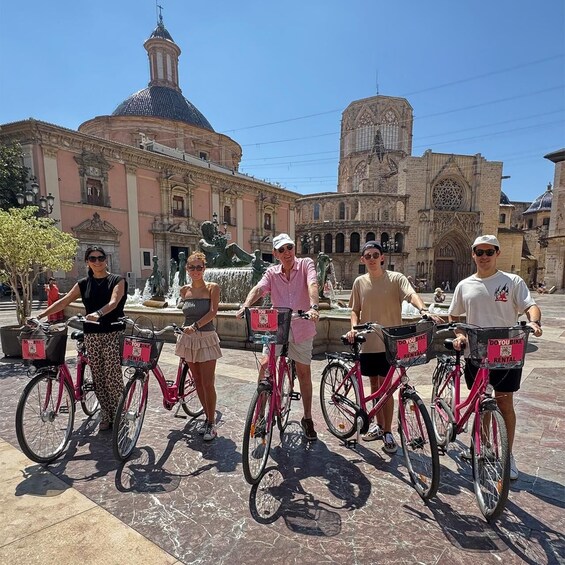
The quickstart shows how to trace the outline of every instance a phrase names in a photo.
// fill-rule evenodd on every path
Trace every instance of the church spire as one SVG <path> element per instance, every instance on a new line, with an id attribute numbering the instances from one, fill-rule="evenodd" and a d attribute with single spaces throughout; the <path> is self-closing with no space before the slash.
<path id="1" fill-rule="evenodd" d="M 172 88 L 180 92 L 178 73 L 178 61 L 181 51 L 163 24 L 162 7 L 158 5 L 159 15 L 157 26 L 149 38 L 145 41 L 144 46 L 148 53 L 150 68 L 150 79 L 149 86 L 162 86 Z"/>

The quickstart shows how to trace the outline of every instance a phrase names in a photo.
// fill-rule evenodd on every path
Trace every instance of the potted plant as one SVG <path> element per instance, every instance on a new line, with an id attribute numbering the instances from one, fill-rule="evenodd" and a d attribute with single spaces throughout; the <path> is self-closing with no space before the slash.
<path id="1" fill-rule="evenodd" d="M 0 327 L 0 334 L 3 352 L 7 356 L 21 356 L 21 351 L 17 339 L 18 329 L 31 314 L 33 284 L 42 271 L 71 270 L 77 248 L 77 240 L 70 235 L 62 232 L 56 227 L 56 222 L 50 218 L 37 216 L 38 208 L 31 206 L 23 208 L 12 208 L 6 211 L 0 209 L 0 282 L 8 283 L 13 290 L 16 304 L 17 325 Z"/>

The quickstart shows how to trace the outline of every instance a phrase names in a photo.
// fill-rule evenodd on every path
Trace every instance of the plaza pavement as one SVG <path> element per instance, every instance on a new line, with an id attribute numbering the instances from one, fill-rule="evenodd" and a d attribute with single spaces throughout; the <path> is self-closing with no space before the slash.
<path id="1" fill-rule="evenodd" d="M 14 428 L 14 416 L 18 399 L 28 377 L 20 362 L 4 358 L 0 363 L 0 564 L 64 564 L 267 563 L 348 563 L 355 564 L 384 563 L 565 563 L 565 450 L 564 446 L 565 296 L 556 294 L 537 297 L 543 312 L 544 336 L 531 339 L 521 391 L 515 396 L 518 421 L 515 455 L 521 472 L 519 480 L 512 483 L 508 506 L 495 527 L 485 523 L 474 498 L 470 465 L 458 456 L 469 436 L 462 436 L 441 459 L 441 484 L 437 498 L 425 505 L 410 486 L 401 451 L 391 457 L 380 450 L 381 442 L 362 443 L 355 449 L 347 448 L 326 430 L 319 406 L 318 386 L 324 360 L 313 361 L 314 415 L 320 440 L 308 444 L 301 439 L 299 402 L 294 405 L 291 421 L 281 441 L 275 434 L 268 471 L 258 487 L 251 488 L 243 478 L 241 467 L 241 438 L 247 406 L 253 390 L 255 359 L 252 352 L 225 349 L 217 369 L 219 437 L 207 445 L 195 431 L 196 421 L 176 418 L 162 407 L 158 390 L 152 385 L 145 424 L 132 458 L 124 464 L 114 462 L 108 433 L 97 434 L 97 419 L 88 420 L 77 406 L 75 430 L 64 456 L 45 468 L 30 461 L 19 451 Z M 409 370 L 419 392 L 429 399 L 432 364 Z M 171 344 L 166 344 L 160 362 L 173 379 L 176 361 Z M 0 325 L 15 322 L 13 306 L 0 301 Z M 72 357 L 72 344 L 69 339 L 68 355 Z"/>

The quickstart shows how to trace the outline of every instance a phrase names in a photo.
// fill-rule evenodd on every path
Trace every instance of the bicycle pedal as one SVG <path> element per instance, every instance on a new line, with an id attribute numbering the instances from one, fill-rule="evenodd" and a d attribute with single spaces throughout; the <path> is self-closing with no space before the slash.
<path id="1" fill-rule="evenodd" d="M 270 391 L 272 390 L 272 385 L 270 381 L 265 379 L 259 382 L 257 387 L 257 391 L 259 392 Z"/>
<path id="2" fill-rule="evenodd" d="M 344 446 L 351 449 L 355 449 L 357 447 L 358 443 L 356 439 L 345 439 L 347 440 L 343 440 L 344 444 Z"/>
<path id="3" fill-rule="evenodd" d="M 61 405 L 59 409 L 59 413 L 64 414 L 68 414 L 69 412 L 69 407 L 66 405 Z"/>
<path id="4" fill-rule="evenodd" d="M 291 400 L 299 400 L 301 399 L 301 395 L 299 392 L 295 392 L 293 391 L 290 395 Z"/>
<path id="5" fill-rule="evenodd" d="M 84 392 L 91 392 L 95 391 L 95 388 L 93 383 L 83 383 L 83 387 L 82 387 Z"/>

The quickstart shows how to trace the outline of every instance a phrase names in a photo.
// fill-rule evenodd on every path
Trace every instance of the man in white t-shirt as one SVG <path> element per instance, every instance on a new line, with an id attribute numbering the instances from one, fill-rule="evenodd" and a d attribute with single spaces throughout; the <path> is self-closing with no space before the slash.
<path id="1" fill-rule="evenodd" d="M 500 243 L 494 235 L 484 235 L 477 238 L 472 245 L 472 256 L 477 268 L 476 273 L 458 283 L 455 289 L 448 313 L 450 321 L 457 321 L 457 317 L 466 314 L 466 323 L 482 327 L 510 327 L 516 325 L 519 315 L 525 313 L 535 336 L 541 336 L 541 311 L 534 301 L 524 280 L 518 275 L 497 270 L 497 259 L 500 254 Z M 496 401 L 506 423 L 511 460 L 510 478 L 514 480 L 518 478 L 518 471 L 512 451 L 515 436 L 516 418 L 513 402 L 513 395 L 520 387 L 522 369 L 517 369 L 490 371 L 490 382 L 494 388 Z M 470 389 L 479 369 L 470 362 L 466 362 L 465 377 Z M 454 346 L 458 351 L 467 345 L 467 339 L 463 330 L 456 330 L 457 337 L 454 341 Z"/>

